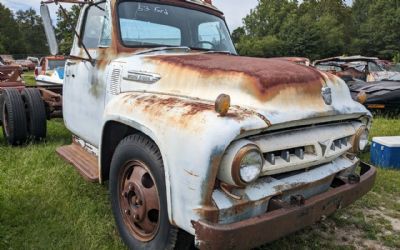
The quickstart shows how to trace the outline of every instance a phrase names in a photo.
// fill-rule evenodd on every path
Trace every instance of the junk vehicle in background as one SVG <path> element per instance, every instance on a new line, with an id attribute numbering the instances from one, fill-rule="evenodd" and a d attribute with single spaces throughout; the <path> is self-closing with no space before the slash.
<path id="1" fill-rule="evenodd" d="M 374 110 L 378 110 L 395 111 L 400 110 L 400 86 L 399 82 L 393 81 L 386 81 L 366 82 L 356 79 L 347 79 L 347 83 L 350 89 L 353 99 L 365 105 L 369 109 Z"/>
<path id="2" fill-rule="evenodd" d="M 316 61 L 312 64 L 318 69 L 324 71 L 330 72 L 340 77 L 350 77 L 358 79 L 363 81 L 370 82 L 385 80 L 390 81 L 400 81 L 400 72 L 390 71 L 385 70 L 380 64 L 379 58 L 374 57 L 352 56 L 348 57 L 336 57 L 319 60 Z"/>
<path id="3" fill-rule="evenodd" d="M 4 137 L 9 145 L 20 145 L 30 140 L 38 141 L 45 138 L 47 131 L 47 119 L 58 117 L 62 116 L 61 106 L 62 102 L 61 95 L 62 91 L 62 87 L 27 87 L 22 77 L 23 69 L 19 66 L 2 65 L 0 62 L 0 119 Z"/>
<path id="4" fill-rule="evenodd" d="M 34 66 L 36 67 L 40 65 L 40 62 L 38 58 L 36 57 L 32 57 L 28 56 L 27 59 L 28 60 L 29 60 L 36 65 Z"/>
<path id="5" fill-rule="evenodd" d="M 15 60 L 15 63 L 21 66 L 23 70 L 23 71 L 27 71 L 34 70 L 36 66 L 32 61 L 23 59 L 19 59 L 21 60 Z"/>
<path id="6" fill-rule="evenodd" d="M 40 61 L 39 65 L 35 70 L 35 76 L 36 84 L 40 86 L 41 85 L 60 85 L 62 84 L 64 79 L 64 75 L 65 61 L 66 61 L 65 57 L 61 56 L 46 56 L 48 57 L 43 57 Z"/>
<path id="7" fill-rule="evenodd" d="M 368 109 L 375 110 L 396 110 L 400 108 L 400 72 L 388 71 L 384 70 L 381 65 L 388 65 L 388 63 L 377 58 L 373 58 L 357 56 L 351 57 L 338 57 L 316 61 L 314 64 L 318 69 L 332 73 L 342 78 L 348 84 L 353 99 L 365 105 Z"/>
<path id="8" fill-rule="evenodd" d="M 82 4 L 72 49 L 66 63 L 63 87 L 63 113 L 66 126 L 73 134 L 73 144 L 58 148 L 57 152 L 75 167 L 86 180 L 103 183 L 108 180 L 112 208 L 119 234 L 130 249 L 166 249 L 190 247 L 194 244 L 201 249 L 248 249 L 277 239 L 313 223 L 360 198 L 372 188 L 376 173 L 375 168 L 359 161 L 357 154 L 366 148 L 372 118 L 370 112 L 357 102 L 353 101 L 345 82 L 331 74 L 283 60 L 242 57 L 237 55 L 222 13 L 208 1 L 192 0 L 137 1 L 115 0 L 92 2 L 67 0 L 56 3 L 73 2 Z M 46 1 L 40 7 L 51 53 L 56 56 L 58 48 L 47 4 L 54 1 Z"/>

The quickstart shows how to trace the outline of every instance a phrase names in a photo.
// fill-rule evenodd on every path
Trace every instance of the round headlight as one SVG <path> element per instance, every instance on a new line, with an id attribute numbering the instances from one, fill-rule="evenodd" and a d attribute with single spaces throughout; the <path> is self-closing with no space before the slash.
<path id="1" fill-rule="evenodd" d="M 359 128 L 354 136 L 353 145 L 353 152 L 356 153 L 360 152 L 365 150 L 368 144 L 369 133 L 367 128 L 364 126 L 363 126 Z"/>
<path id="2" fill-rule="evenodd" d="M 240 149 L 236 155 L 233 161 L 232 168 L 232 178 L 236 184 L 240 186 L 244 186 L 256 180 L 260 176 L 263 165 L 264 160 L 262 154 L 257 146 L 253 145 L 247 145 Z"/>

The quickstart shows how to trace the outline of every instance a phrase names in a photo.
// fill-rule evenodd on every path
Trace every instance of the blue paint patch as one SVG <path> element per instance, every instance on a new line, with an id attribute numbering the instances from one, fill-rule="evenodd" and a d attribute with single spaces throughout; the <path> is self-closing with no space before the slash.
<path id="1" fill-rule="evenodd" d="M 55 70 L 57 73 L 60 79 L 64 79 L 64 67 L 58 67 L 60 68 L 56 68 Z"/>

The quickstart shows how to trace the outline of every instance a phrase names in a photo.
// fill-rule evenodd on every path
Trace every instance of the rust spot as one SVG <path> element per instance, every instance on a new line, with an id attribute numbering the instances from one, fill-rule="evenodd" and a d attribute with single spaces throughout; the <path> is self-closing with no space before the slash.
<path id="1" fill-rule="evenodd" d="M 177 74 L 192 74 L 194 77 L 203 79 L 204 84 L 210 81 L 218 85 L 219 80 L 234 77 L 241 80 L 241 85 L 240 87 L 243 91 L 253 95 L 258 99 L 262 101 L 269 100 L 286 90 L 294 89 L 297 92 L 301 92 L 305 102 L 312 97 L 319 100 L 319 104 L 323 105 L 323 101 L 320 100 L 321 89 L 325 81 L 325 75 L 316 69 L 311 67 L 305 67 L 301 65 L 297 65 L 287 61 L 275 59 L 252 58 L 226 55 L 204 54 L 189 54 L 187 55 L 161 55 L 148 57 L 146 60 L 158 66 L 158 72 L 164 72 L 165 76 Z"/>

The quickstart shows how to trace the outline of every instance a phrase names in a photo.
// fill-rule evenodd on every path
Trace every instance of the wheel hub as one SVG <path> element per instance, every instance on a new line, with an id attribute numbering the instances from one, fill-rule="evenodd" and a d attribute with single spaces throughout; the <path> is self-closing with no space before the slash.
<path id="1" fill-rule="evenodd" d="M 158 191 L 153 177 L 147 166 L 143 163 L 138 161 L 134 161 L 129 163 L 123 168 L 120 186 L 120 206 L 124 221 L 125 224 L 135 237 L 136 238 L 142 241 L 148 241 L 154 238 L 159 228 L 159 213 L 160 207 Z"/>

